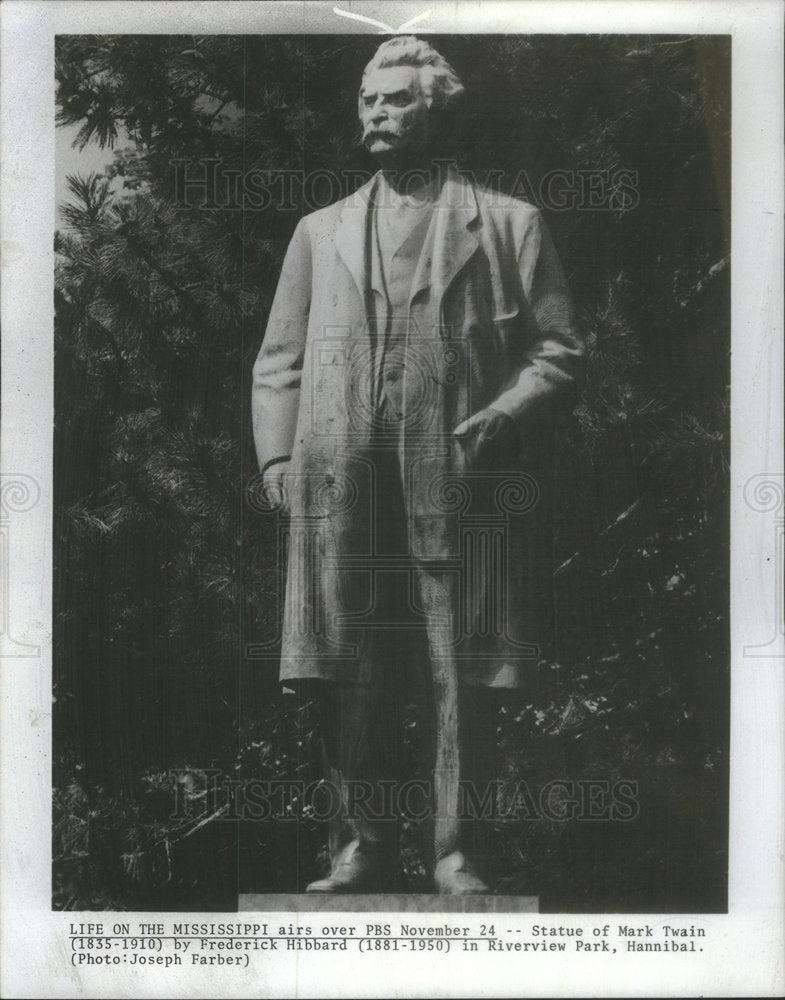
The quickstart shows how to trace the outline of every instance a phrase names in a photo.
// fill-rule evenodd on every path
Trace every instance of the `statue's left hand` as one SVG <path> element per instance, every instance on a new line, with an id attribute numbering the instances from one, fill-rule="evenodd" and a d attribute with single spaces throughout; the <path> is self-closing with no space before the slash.
<path id="1" fill-rule="evenodd" d="M 518 445 L 517 428 L 514 421 L 506 414 L 491 407 L 487 407 L 465 420 L 454 429 L 453 434 L 463 448 L 467 466 L 483 468 L 497 468 L 512 467 L 515 462 Z"/>

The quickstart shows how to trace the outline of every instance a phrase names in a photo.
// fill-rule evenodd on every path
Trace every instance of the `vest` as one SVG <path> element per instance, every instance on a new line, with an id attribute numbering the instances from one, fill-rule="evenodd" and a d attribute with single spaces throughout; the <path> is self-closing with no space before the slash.
<path id="1" fill-rule="evenodd" d="M 372 298 L 374 315 L 370 318 L 373 329 L 373 387 L 375 407 L 380 426 L 387 434 L 400 427 L 405 416 L 404 381 L 409 324 L 409 304 L 412 282 L 433 214 L 433 202 L 427 202 L 421 207 L 408 207 L 398 212 L 390 208 L 382 188 L 379 202 L 374 208 L 370 233 Z"/>

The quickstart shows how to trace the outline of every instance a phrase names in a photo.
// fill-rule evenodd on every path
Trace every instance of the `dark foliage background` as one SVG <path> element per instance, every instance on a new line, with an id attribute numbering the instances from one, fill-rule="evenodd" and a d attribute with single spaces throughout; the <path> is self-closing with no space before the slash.
<path id="1" fill-rule="evenodd" d="M 271 524 L 249 506 L 244 491 L 255 470 L 248 415 L 249 378 L 287 242 L 306 204 L 301 182 L 293 183 L 290 211 L 243 207 L 238 192 L 195 195 L 186 210 L 172 160 L 219 160 L 223 171 L 369 171 L 357 144 L 356 91 L 362 69 L 380 39 L 371 37 L 59 37 L 56 59 L 58 120 L 80 126 L 79 140 L 116 146 L 107 174 L 73 177 L 56 244 L 54 908 L 232 909 L 239 890 L 294 891 L 320 871 L 322 832 L 305 811 L 298 821 L 240 822 L 208 778 L 214 772 L 232 779 L 316 777 L 314 708 L 280 696 L 275 662 L 245 656 L 246 644 L 274 637 L 280 576 Z M 506 890 L 536 889 L 549 910 L 700 911 L 726 907 L 728 725 L 729 40 L 721 37 L 439 36 L 435 43 L 455 67 L 472 95 L 458 155 L 489 182 L 533 199 L 549 170 L 636 170 L 638 203 L 546 210 L 590 343 L 589 378 L 562 455 L 553 583 L 560 615 L 558 655 L 543 665 L 537 695 L 498 716 L 505 782 L 625 778 L 639 782 L 640 815 L 629 823 L 523 821 L 499 825 L 498 837 Z M 413 829 L 404 830 L 405 884 L 422 889 L 421 866 Z"/>

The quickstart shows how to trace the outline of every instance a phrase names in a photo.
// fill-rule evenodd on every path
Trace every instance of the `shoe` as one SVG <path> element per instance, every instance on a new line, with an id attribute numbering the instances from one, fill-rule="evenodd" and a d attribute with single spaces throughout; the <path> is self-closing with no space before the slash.
<path id="1" fill-rule="evenodd" d="M 433 875 L 437 893 L 444 895 L 464 895 L 491 894 L 491 889 L 475 872 L 470 863 L 460 851 L 455 851 L 438 861 Z"/>
<path id="2" fill-rule="evenodd" d="M 382 891 L 382 884 L 385 874 L 379 855 L 373 848 L 369 849 L 358 839 L 354 839 L 342 850 L 335 860 L 332 872 L 327 877 L 311 883 L 306 888 L 307 893 L 354 893 Z"/>

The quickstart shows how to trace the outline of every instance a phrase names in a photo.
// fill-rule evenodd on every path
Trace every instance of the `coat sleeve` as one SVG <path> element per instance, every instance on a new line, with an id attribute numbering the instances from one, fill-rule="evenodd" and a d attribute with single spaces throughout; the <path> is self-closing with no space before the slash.
<path id="1" fill-rule="evenodd" d="M 540 212 L 536 211 L 526 228 L 517 257 L 517 264 L 524 300 L 521 353 L 523 366 L 505 390 L 490 406 L 520 422 L 546 402 L 577 386 L 582 376 L 585 357 L 585 344 L 575 322 L 574 311 L 566 280 L 552 240 Z"/>
<path id="2" fill-rule="evenodd" d="M 305 220 L 300 220 L 287 250 L 261 348 L 253 368 L 252 391 L 252 418 L 255 446 L 260 469 L 272 459 L 291 454 L 295 437 L 300 397 L 301 376 L 309 318 L 311 291 L 311 249 Z"/>

